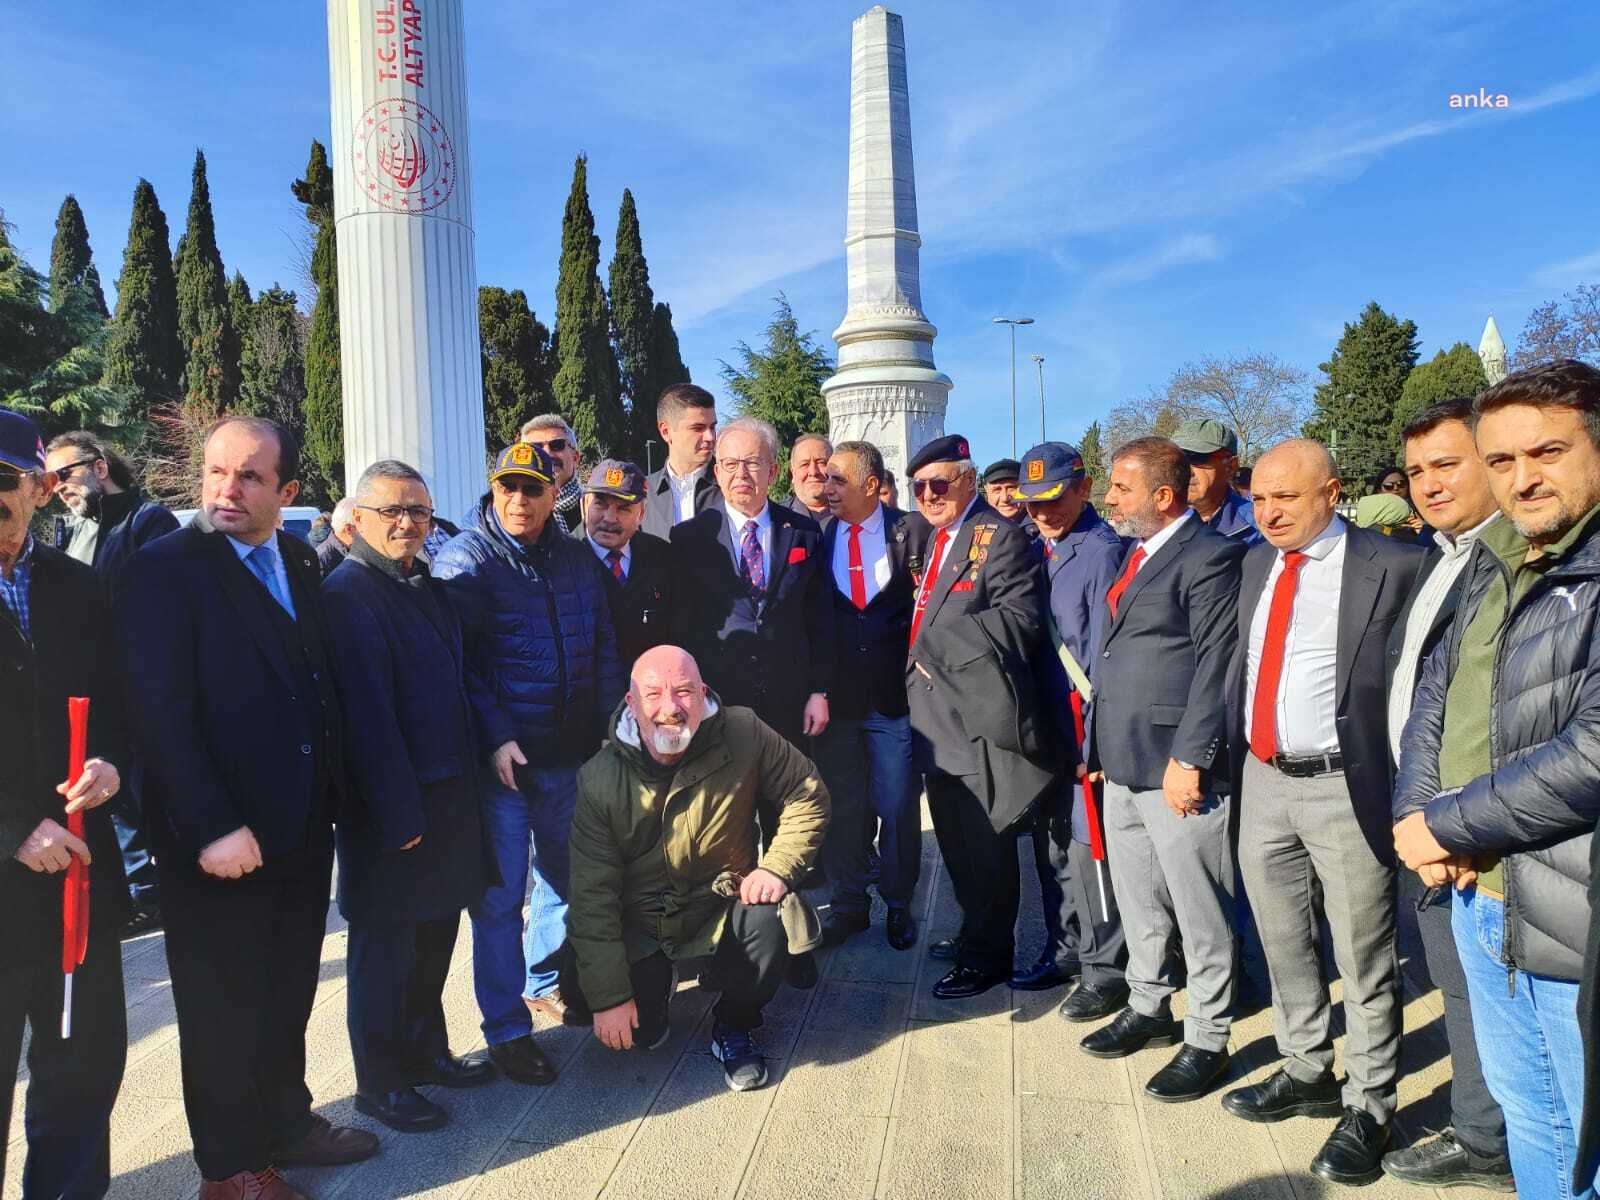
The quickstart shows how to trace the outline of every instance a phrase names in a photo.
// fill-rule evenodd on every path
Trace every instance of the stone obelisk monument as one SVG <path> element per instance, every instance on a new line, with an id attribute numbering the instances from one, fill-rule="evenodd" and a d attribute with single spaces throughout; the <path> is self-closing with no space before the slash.
<path id="1" fill-rule="evenodd" d="M 1506 348 L 1494 318 L 1491 314 L 1487 320 L 1477 352 L 1483 367 L 1489 385 L 1493 386 L 1506 378 L 1508 369 Z"/>
<path id="2" fill-rule="evenodd" d="M 332 112 L 331 160 L 334 174 L 347 487 L 377 458 L 396 457 L 419 468 L 429 480 L 439 513 L 458 520 L 483 491 L 485 450 L 463 43 L 463 0 L 328 0 Z"/>
<path id="3" fill-rule="evenodd" d="M 878 445 L 890 469 L 903 481 L 905 463 L 923 444 L 943 434 L 950 379 L 935 368 L 931 347 L 937 330 L 922 313 L 918 228 L 903 23 L 901 17 L 877 5 L 853 22 L 849 177 L 846 238 L 848 273 L 848 310 L 834 336 L 838 346 L 839 372 L 821 387 L 829 408 L 832 440 L 864 439 Z"/>

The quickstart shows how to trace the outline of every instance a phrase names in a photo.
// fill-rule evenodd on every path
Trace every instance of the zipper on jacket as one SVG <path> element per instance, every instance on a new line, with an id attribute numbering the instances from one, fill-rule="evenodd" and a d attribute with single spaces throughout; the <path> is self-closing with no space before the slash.
<path id="1" fill-rule="evenodd" d="M 558 672 L 558 695 L 556 719 L 556 729 L 563 732 L 566 719 L 568 677 L 563 635 L 554 588 L 554 571 L 548 562 L 545 570 L 546 598 L 549 619 L 551 624 Z"/>
<path id="2" fill-rule="evenodd" d="M 1514 577 L 1497 555 L 1489 555 L 1506 588 L 1506 606 L 1501 625 L 1496 633 L 1496 650 L 1491 671 L 1489 734 L 1490 772 L 1495 771 L 1498 761 L 1498 707 L 1494 699 L 1500 694 L 1499 688 L 1506 633 L 1510 628 L 1514 607 Z M 1512 915 L 1512 868 L 1508 857 L 1502 857 L 1504 892 L 1502 904 L 1502 943 L 1501 958 L 1507 969 L 1508 998 L 1515 996 L 1515 942 Z"/>

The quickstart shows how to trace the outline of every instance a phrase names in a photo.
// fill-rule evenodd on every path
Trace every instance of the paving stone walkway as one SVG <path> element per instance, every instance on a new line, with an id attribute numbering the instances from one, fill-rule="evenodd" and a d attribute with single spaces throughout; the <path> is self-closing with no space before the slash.
<path id="1" fill-rule="evenodd" d="M 1177 1107 L 1148 1102 L 1141 1087 L 1172 1051 L 1162 1048 L 1110 1063 L 1084 1055 L 1076 1045 L 1085 1030 L 1055 1015 L 1062 993 L 1014 993 L 1002 988 L 968 1002 L 936 1002 L 928 991 L 944 968 L 925 956 L 928 942 L 953 930 L 957 912 L 930 833 L 924 833 L 924 875 L 915 905 L 923 936 L 915 952 L 896 953 L 883 941 L 880 910 L 871 931 L 822 956 L 822 980 L 812 992 L 782 991 L 760 1034 L 772 1067 L 772 1084 L 757 1093 L 729 1093 L 707 1045 L 710 998 L 687 981 L 674 1000 L 672 1038 L 659 1050 L 615 1055 L 582 1030 L 540 1025 L 538 1039 L 562 1071 L 555 1085 L 534 1089 L 503 1081 L 467 1092 L 432 1091 L 456 1118 L 441 1132 L 396 1135 L 352 1111 L 353 1074 L 345 1029 L 345 932 L 336 912 L 330 914 L 317 1001 L 308 1032 L 308 1073 L 319 1110 L 335 1121 L 373 1127 L 383 1138 L 379 1156 L 351 1167 L 288 1173 L 315 1200 L 420 1197 L 535 1200 L 847 1200 L 1267 1197 L 1293 1200 L 1342 1192 L 1306 1169 L 1332 1122 L 1300 1119 L 1269 1127 L 1241 1122 L 1224 1114 L 1216 1097 Z M 156 933 L 124 944 L 131 1051 L 113 1126 L 113 1198 L 168 1200 L 193 1196 L 197 1185 L 181 1098 L 177 1036 L 161 937 Z M 1396 1139 L 1401 1144 L 1447 1122 L 1448 1063 L 1439 996 L 1429 985 L 1411 927 L 1406 943 L 1405 1048 Z M 454 1050 L 465 1053 L 482 1045 L 471 984 L 470 934 L 465 921 L 445 999 Z M 1261 1012 L 1234 1025 L 1234 1079 L 1259 1081 L 1275 1066 L 1270 1014 Z M 1023 839 L 1024 935 L 1018 958 L 1035 954 L 1041 939 L 1030 847 Z M 19 1079 L 4 1200 L 20 1196 L 22 1094 Z M 1415 1200 L 1428 1194 L 1385 1179 L 1361 1192 L 1364 1197 Z"/>

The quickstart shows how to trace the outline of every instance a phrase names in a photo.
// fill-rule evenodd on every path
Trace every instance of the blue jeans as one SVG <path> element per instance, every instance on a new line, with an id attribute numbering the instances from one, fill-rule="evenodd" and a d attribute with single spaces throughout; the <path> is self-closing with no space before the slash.
<path id="1" fill-rule="evenodd" d="M 569 868 L 569 835 L 576 798 L 576 767 L 529 767 L 517 770 L 522 790 L 508 790 L 496 782 L 491 785 L 483 816 L 501 881 L 472 908 L 474 985 L 487 1043 L 500 1044 L 531 1032 L 531 1017 L 522 997 L 543 995 L 556 987 L 565 939 Z M 532 878 L 529 918 L 525 936 L 522 921 L 522 904 Z"/>
<path id="2" fill-rule="evenodd" d="M 1455 895 L 1451 924 L 1470 996 L 1475 1036 L 1487 1085 L 1505 1114 L 1510 1159 L 1519 1195 L 1525 1200 L 1549 1198 L 1595 1200 L 1594 1182 L 1577 1194 L 1571 1188 L 1583 1091 L 1583 1056 L 1576 1011 L 1579 983 L 1508 969 L 1502 958 L 1505 917 L 1504 902 L 1473 889 Z"/>
<path id="3" fill-rule="evenodd" d="M 881 860 L 877 890 L 889 908 L 908 907 L 920 874 L 921 848 L 919 780 L 913 774 L 909 716 L 892 717 L 873 712 L 858 720 L 836 719 L 813 744 L 814 758 L 832 799 L 832 814 L 823 865 L 834 884 L 831 901 L 835 913 L 865 913 L 869 906 L 866 890 L 868 852 L 876 826 Z"/>

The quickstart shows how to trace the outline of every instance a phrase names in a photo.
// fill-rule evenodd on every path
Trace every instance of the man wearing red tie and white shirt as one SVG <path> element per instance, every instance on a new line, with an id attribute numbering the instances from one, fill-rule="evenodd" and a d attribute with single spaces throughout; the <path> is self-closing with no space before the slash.
<path id="1" fill-rule="evenodd" d="M 1359 1185 L 1378 1178 L 1395 1102 L 1401 1029 L 1395 933 L 1396 876 L 1390 803 L 1392 775 L 1386 741 L 1384 653 L 1388 636 L 1424 559 L 1421 549 L 1346 524 L 1334 513 L 1340 490 L 1335 464 L 1321 444 L 1299 438 L 1274 448 L 1256 463 L 1251 483 L 1257 523 L 1267 542 L 1251 549 L 1243 565 L 1234 687 L 1236 744 L 1246 747 L 1239 790 L 1240 868 L 1270 970 L 1275 1034 L 1286 1063 L 1265 1081 L 1225 1095 L 1223 1108 L 1249 1121 L 1273 1122 L 1299 1115 L 1341 1118 L 1312 1163 L 1313 1173 L 1334 1182 Z M 1344 990 L 1347 1080 L 1342 1091 L 1334 1075 L 1330 997 L 1321 973 L 1313 893 L 1320 893 Z"/>

